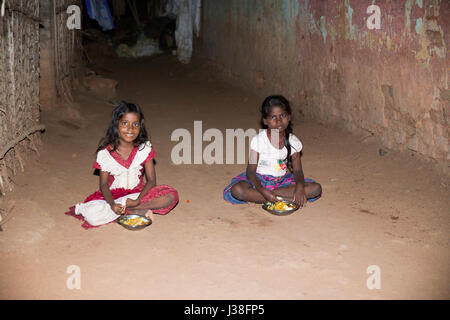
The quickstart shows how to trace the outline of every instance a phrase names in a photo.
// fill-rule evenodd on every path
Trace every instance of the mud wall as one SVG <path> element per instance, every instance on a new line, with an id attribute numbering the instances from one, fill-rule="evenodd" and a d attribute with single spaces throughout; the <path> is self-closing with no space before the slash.
<path id="1" fill-rule="evenodd" d="M 448 74 L 449 60 L 447 54 L 450 30 L 450 2 L 438 0 L 403 0 L 399 1 L 379 0 L 258 0 L 210 0 L 202 2 L 202 33 L 197 52 L 227 72 L 232 78 L 265 94 L 281 93 L 287 96 L 301 115 L 343 127 L 351 131 L 379 137 L 385 147 L 400 150 L 411 150 L 437 162 L 447 169 L 450 161 L 449 146 L 449 124 L 450 120 Z M 380 20 L 379 29 L 373 27 L 375 22 L 373 12 L 367 13 L 368 7 L 374 4 L 380 9 Z"/>

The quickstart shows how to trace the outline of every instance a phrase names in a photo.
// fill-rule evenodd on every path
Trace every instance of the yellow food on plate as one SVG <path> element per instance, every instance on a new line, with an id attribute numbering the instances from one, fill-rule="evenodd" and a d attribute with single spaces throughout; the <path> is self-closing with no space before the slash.
<path id="1" fill-rule="evenodd" d="M 145 219 L 141 217 L 136 217 L 138 218 L 127 219 L 122 221 L 123 224 L 130 226 L 137 226 L 146 225 L 148 223 Z"/>
<path id="2" fill-rule="evenodd" d="M 278 201 L 268 206 L 267 208 L 270 210 L 285 211 L 295 209 L 295 206 L 292 205 L 281 201 Z"/>

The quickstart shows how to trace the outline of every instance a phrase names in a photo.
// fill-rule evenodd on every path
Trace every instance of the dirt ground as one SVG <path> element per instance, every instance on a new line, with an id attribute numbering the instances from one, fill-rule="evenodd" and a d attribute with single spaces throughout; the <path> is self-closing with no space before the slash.
<path id="1" fill-rule="evenodd" d="M 157 183 L 173 185 L 180 193 L 179 205 L 168 216 L 156 216 L 153 225 L 141 231 L 129 231 L 114 223 L 88 230 L 82 229 L 80 221 L 64 214 L 68 208 L 98 189 L 98 177 L 92 174 L 96 147 L 108 124 L 112 106 L 104 101 L 78 93 L 82 118 L 77 121 L 66 121 L 60 112 L 42 113 L 42 122 L 46 125 L 40 156 L 35 160 L 28 160 L 25 172 L 15 177 L 16 190 L 0 199 L 0 204 L 11 209 L 0 236 L 0 298 L 6 299 L 450 299 L 449 262 L 450 198 L 448 177 L 439 175 L 429 164 L 408 153 L 390 151 L 384 156 L 379 155 L 379 142 L 294 117 L 294 131 L 304 144 L 303 163 L 305 175 L 322 183 L 324 197 L 291 215 L 284 217 L 272 216 L 257 205 L 231 205 L 222 200 L 222 191 L 232 177 L 245 170 L 245 165 L 174 165 L 170 159 L 171 150 L 178 143 L 170 141 L 170 135 L 176 128 L 185 128 L 193 132 L 193 120 L 203 120 L 203 129 L 258 128 L 260 97 L 234 85 L 223 82 L 200 67 L 201 60 L 183 66 L 170 55 L 135 60 L 106 60 L 96 66 L 99 74 L 118 80 L 117 97 L 137 103 L 143 108 L 152 142 L 157 153 Z M 367 285 L 369 266 L 378 266 L 381 288 L 370 290 Z M 69 266 L 79 266 L 81 289 L 68 289 Z"/>

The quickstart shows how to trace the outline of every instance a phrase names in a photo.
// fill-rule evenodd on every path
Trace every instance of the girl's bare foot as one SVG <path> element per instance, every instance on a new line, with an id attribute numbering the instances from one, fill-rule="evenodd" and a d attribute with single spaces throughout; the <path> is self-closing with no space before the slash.
<path id="1" fill-rule="evenodd" d="M 134 214 L 147 217 L 153 221 L 153 214 L 151 210 L 147 209 L 140 209 L 130 208 L 128 209 L 130 214 Z"/>
<path id="2" fill-rule="evenodd" d="M 153 212 L 150 210 L 149 210 L 145 213 L 145 217 L 146 217 L 152 221 L 153 223 L 154 219 L 153 216 Z"/>

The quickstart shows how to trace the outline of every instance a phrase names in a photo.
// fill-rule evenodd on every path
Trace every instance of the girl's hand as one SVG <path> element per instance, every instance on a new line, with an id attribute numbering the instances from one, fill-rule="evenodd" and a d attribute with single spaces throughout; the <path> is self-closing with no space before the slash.
<path id="1" fill-rule="evenodd" d="M 306 195 L 303 186 L 297 185 L 297 186 L 295 189 L 293 200 L 295 203 L 301 207 L 303 207 L 305 204 L 306 206 L 307 200 Z"/>
<path id="2" fill-rule="evenodd" d="M 276 195 L 272 192 L 266 189 L 265 189 L 261 192 L 263 196 L 267 201 L 274 202 L 278 201 L 277 200 L 277 199 Z"/>
<path id="3" fill-rule="evenodd" d="M 136 199 L 138 200 L 126 199 L 126 207 L 129 208 L 129 207 L 131 208 L 136 207 L 140 204 L 140 200 Z"/>
<path id="4" fill-rule="evenodd" d="M 125 214 L 125 210 L 126 208 L 120 204 L 116 203 L 110 208 L 118 215 L 120 215 Z"/>

